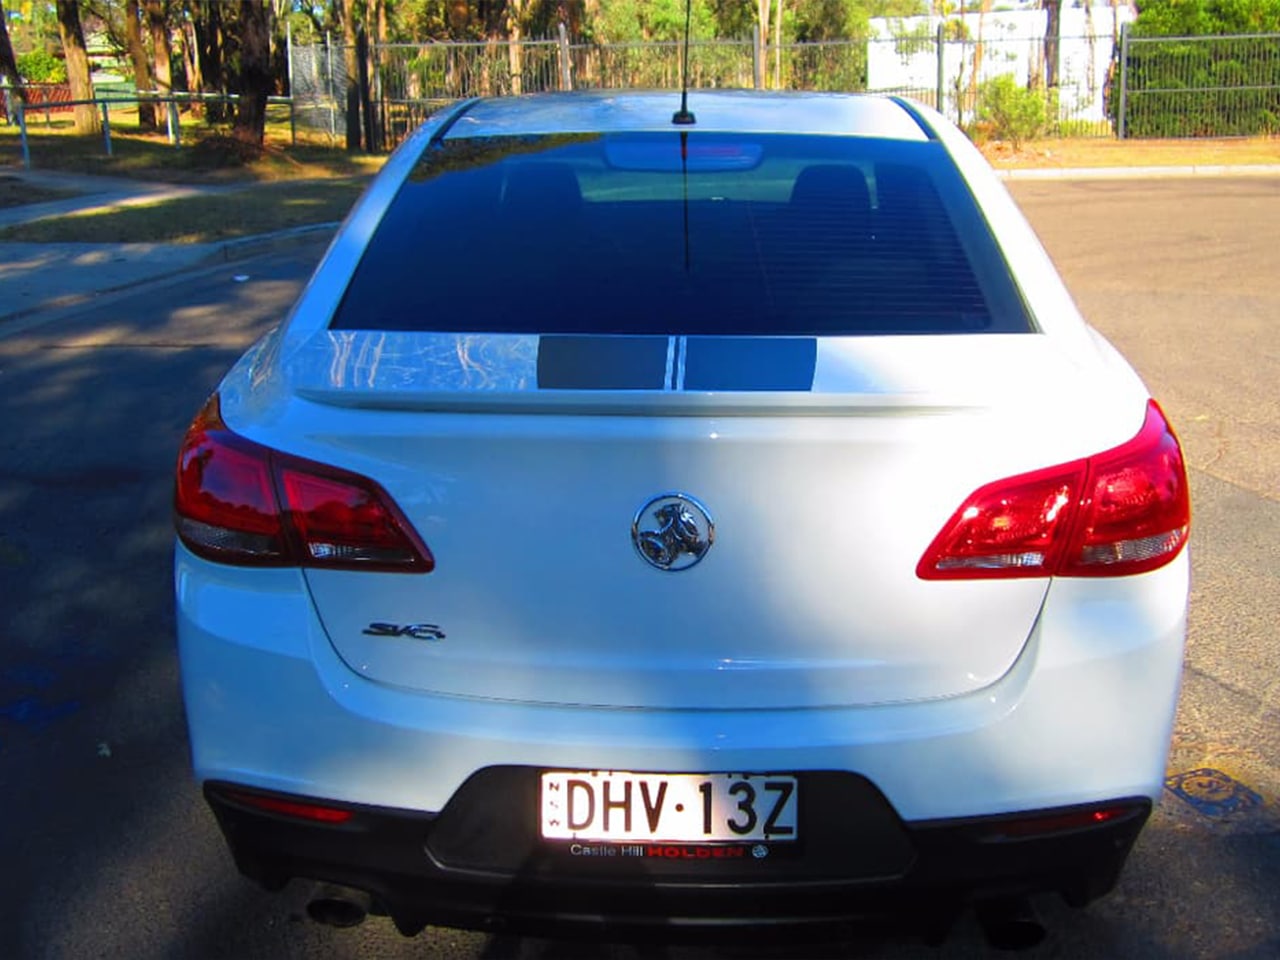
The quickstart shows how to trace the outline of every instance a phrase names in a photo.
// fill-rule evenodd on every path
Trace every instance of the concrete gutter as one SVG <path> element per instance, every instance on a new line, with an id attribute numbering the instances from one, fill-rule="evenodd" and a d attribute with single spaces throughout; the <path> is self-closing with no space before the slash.
<path id="1" fill-rule="evenodd" d="M 1280 165 L 1212 165 L 1148 166 L 1093 168 L 996 168 L 997 175 L 1006 180 L 1080 180 L 1103 179 L 1158 179 L 1196 177 L 1280 177 Z"/>

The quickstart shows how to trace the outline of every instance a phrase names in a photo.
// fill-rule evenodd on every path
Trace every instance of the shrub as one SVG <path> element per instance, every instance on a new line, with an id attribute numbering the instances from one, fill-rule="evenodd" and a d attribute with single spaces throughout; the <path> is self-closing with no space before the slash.
<path id="1" fill-rule="evenodd" d="M 1112 131 L 1111 125 L 1106 121 L 1069 118 L 1058 122 L 1054 135 L 1061 138 L 1079 138 L 1102 137 L 1111 135 Z"/>
<path id="2" fill-rule="evenodd" d="M 19 73 L 27 83 L 64 83 L 68 80 L 65 63 L 43 49 L 37 49 L 16 57 L 16 63 Z"/>
<path id="3" fill-rule="evenodd" d="M 1275 132 L 1275 118 L 1280 109 L 1280 60 L 1274 56 L 1275 40 L 1269 37 L 1200 37 L 1189 39 L 1135 41 L 1130 43 L 1127 74 L 1126 135 L 1132 137 L 1170 137 L 1256 135 Z M 1118 66 L 1113 75 L 1107 99 L 1108 114 L 1118 120 L 1120 75 Z"/>
<path id="4" fill-rule="evenodd" d="M 264 152 L 264 148 L 260 145 L 226 135 L 214 133 L 203 137 L 186 153 L 187 165 L 194 169 L 213 170 L 245 166 L 258 160 Z"/>
<path id="5" fill-rule="evenodd" d="M 985 80 L 978 91 L 977 118 L 980 124 L 987 125 L 995 138 L 1012 142 L 1015 148 L 1020 147 L 1022 142 L 1040 135 L 1046 126 L 1046 102 L 1043 93 L 1021 87 L 1011 73 Z"/>
<path id="6" fill-rule="evenodd" d="M 1114 63 L 1106 95 L 1108 116 L 1119 125 L 1121 76 L 1126 78 L 1125 128 L 1127 137 L 1233 136 L 1275 133 L 1280 112 L 1280 59 L 1276 55 L 1275 31 L 1280 30 L 1280 0 L 1145 0 L 1131 30 L 1127 70 Z"/>

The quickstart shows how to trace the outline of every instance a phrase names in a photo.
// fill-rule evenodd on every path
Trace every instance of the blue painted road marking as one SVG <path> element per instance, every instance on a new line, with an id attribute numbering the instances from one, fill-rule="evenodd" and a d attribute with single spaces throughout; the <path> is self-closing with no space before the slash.
<path id="1" fill-rule="evenodd" d="M 1209 768 L 1202 768 L 1168 777 L 1165 782 L 1166 789 L 1185 801 L 1200 813 L 1206 816 L 1219 818 L 1259 808 L 1263 805 L 1263 797 L 1223 772 Z"/>

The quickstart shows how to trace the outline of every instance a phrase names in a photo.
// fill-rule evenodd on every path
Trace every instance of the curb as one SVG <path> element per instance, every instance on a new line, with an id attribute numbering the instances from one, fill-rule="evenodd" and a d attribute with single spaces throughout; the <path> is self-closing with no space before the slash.
<path id="1" fill-rule="evenodd" d="M 206 254 L 187 263 L 147 277 L 109 285 L 92 291 L 55 297 L 10 313 L 0 313 L 0 338 L 20 332 L 9 328 L 11 324 L 37 314 L 60 312 L 85 305 L 99 298 L 174 278 L 183 274 L 225 263 L 237 261 L 304 243 L 310 239 L 334 232 L 340 224 L 336 221 L 297 227 L 271 233 L 233 239 L 212 245 Z"/>
<path id="2" fill-rule="evenodd" d="M 212 263 L 237 261 L 291 246 L 321 235 L 334 233 L 340 224 L 339 220 L 290 228 L 270 233 L 243 237 L 221 242 L 213 247 L 207 255 L 194 265 L 200 266 Z"/>
<path id="3" fill-rule="evenodd" d="M 1083 180 L 1106 179 L 1162 179 L 1196 177 L 1255 177 L 1280 176 L 1280 164 L 1263 165 L 1204 165 L 1148 166 L 1093 168 L 995 168 L 996 175 L 1005 180 Z"/>

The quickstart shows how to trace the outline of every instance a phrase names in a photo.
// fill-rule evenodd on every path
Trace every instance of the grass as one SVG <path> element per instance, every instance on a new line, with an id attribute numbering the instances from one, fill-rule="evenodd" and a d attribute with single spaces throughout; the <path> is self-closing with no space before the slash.
<path id="1" fill-rule="evenodd" d="M 47 202 L 77 195 L 74 191 L 48 188 L 23 181 L 16 177 L 0 174 L 0 209 Z"/>
<path id="2" fill-rule="evenodd" d="M 328 136 L 298 130 L 298 142 L 293 144 L 287 119 L 274 118 L 267 126 L 265 147 L 260 156 L 247 160 L 228 137 L 228 126 L 211 126 L 202 120 L 184 116 L 181 126 L 181 147 L 169 145 L 166 134 L 141 131 L 134 111 L 114 111 L 111 116 L 112 157 L 106 155 L 103 135 L 76 136 L 69 115 L 54 113 L 47 125 L 40 113 L 29 113 L 27 122 L 32 168 L 37 170 L 106 175 L 165 182 L 192 183 L 246 183 L 370 175 L 380 168 L 386 157 L 349 153 L 330 142 Z M 0 127 L 0 165 L 22 165 L 19 129 L 13 124 Z"/>
<path id="3" fill-rule="evenodd" d="M 0 242 L 141 242 L 186 244 L 216 242 L 342 219 L 365 185 L 365 178 L 333 178 L 329 179 L 255 186 L 233 191 L 170 200 L 144 205 L 108 209 L 37 221 L 0 230 Z"/>

